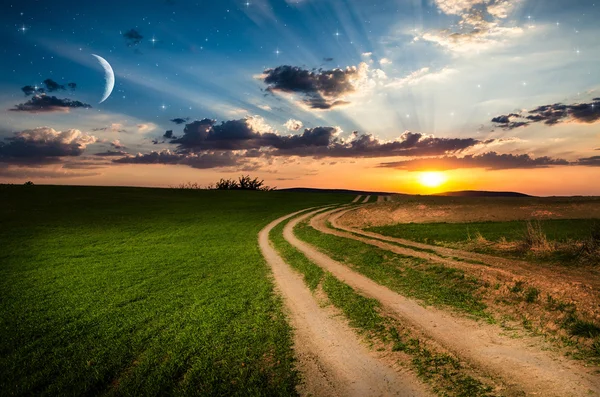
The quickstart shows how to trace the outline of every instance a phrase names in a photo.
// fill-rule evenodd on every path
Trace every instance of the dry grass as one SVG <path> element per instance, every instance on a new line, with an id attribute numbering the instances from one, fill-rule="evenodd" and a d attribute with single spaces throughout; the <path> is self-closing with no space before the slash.
<path id="1" fill-rule="evenodd" d="M 526 228 L 521 244 L 521 250 L 526 251 L 532 251 L 536 253 L 542 253 L 544 254 L 554 252 L 556 249 L 556 242 L 548 240 L 546 233 L 544 232 L 541 223 L 537 220 L 533 221 L 527 221 Z"/>

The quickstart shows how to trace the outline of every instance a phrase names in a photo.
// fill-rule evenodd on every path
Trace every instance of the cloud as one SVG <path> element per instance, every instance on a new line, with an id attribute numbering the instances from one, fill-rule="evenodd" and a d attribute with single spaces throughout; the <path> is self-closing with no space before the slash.
<path id="1" fill-rule="evenodd" d="M 137 125 L 138 132 L 140 133 L 144 133 L 152 131 L 156 129 L 157 127 L 155 124 L 151 123 L 141 123 Z"/>
<path id="2" fill-rule="evenodd" d="M 28 101 L 24 103 L 16 105 L 13 109 L 9 109 L 10 111 L 35 113 L 52 112 L 68 112 L 72 108 L 91 108 L 91 105 L 83 103 L 79 101 L 75 101 L 68 99 L 61 99 L 54 96 L 48 96 L 44 94 L 35 95 Z"/>
<path id="3" fill-rule="evenodd" d="M 94 156 L 107 157 L 125 156 L 129 156 L 131 155 L 127 152 L 123 151 L 115 151 L 109 150 L 107 151 L 94 154 Z"/>
<path id="4" fill-rule="evenodd" d="M 34 129 L 21 131 L 14 134 L 14 136 L 6 139 L 7 143 L 0 143 L 0 162 L 13 163 L 30 163 L 28 164 L 58 162 L 60 157 L 73 156 L 78 156 L 82 154 L 88 145 L 95 143 L 97 141 L 96 137 L 81 132 L 75 129 L 66 130 L 61 132 L 48 127 L 40 127 Z"/>
<path id="5" fill-rule="evenodd" d="M 185 122 L 189 121 L 189 117 L 187 118 L 179 118 L 171 119 L 170 121 L 174 123 L 179 125 L 182 124 L 187 123 Z"/>
<path id="6" fill-rule="evenodd" d="M 46 87 L 47 92 L 52 92 L 60 90 L 65 90 L 65 86 L 58 83 L 51 79 L 47 79 L 43 81 L 43 83 Z"/>
<path id="7" fill-rule="evenodd" d="M 399 88 L 407 86 L 413 86 L 426 81 L 442 81 L 454 74 L 458 72 L 454 69 L 448 68 L 444 68 L 440 70 L 436 71 L 431 71 L 429 67 L 424 67 L 407 75 L 406 77 L 393 79 L 388 83 L 386 83 L 386 87 L 393 88 Z"/>
<path id="8" fill-rule="evenodd" d="M 124 37 L 128 46 L 135 46 L 141 43 L 142 40 L 144 36 L 141 35 L 140 32 L 135 29 L 131 29 L 123 33 L 123 38 Z"/>
<path id="9" fill-rule="evenodd" d="M 578 103 L 567 105 L 561 103 L 539 106 L 532 110 L 526 111 L 522 113 L 512 113 L 508 115 L 503 115 L 493 118 L 492 122 L 498 124 L 505 129 L 512 129 L 531 124 L 542 122 L 547 125 L 553 125 L 570 122 L 584 124 L 592 124 L 600 121 L 600 100 L 595 99 L 591 102 L 587 103 Z"/>
<path id="10" fill-rule="evenodd" d="M 127 132 L 127 130 L 123 128 L 123 124 L 119 123 L 113 123 L 109 126 L 105 127 L 93 128 L 92 131 L 101 131 L 122 132 Z"/>
<path id="11" fill-rule="evenodd" d="M 267 86 L 266 91 L 273 93 L 279 92 L 291 94 L 298 94 L 304 98 L 301 103 L 312 109 L 327 110 L 350 103 L 344 97 L 357 91 L 362 83 L 368 78 L 369 67 L 366 63 L 362 63 L 357 67 L 349 67 L 345 69 L 334 69 L 330 70 L 318 69 L 309 70 L 298 67 L 286 65 L 267 70 L 259 77 Z"/>
<path id="12" fill-rule="evenodd" d="M 484 168 L 488 170 L 519 169 L 546 168 L 553 166 L 562 166 L 572 164 L 568 161 L 563 159 L 556 159 L 548 157 L 542 157 L 534 158 L 527 154 L 516 155 L 510 154 L 499 154 L 495 152 L 489 152 L 479 155 L 469 155 L 462 157 L 448 156 L 433 158 L 428 158 L 414 159 L 405 161 L 382 163 L 378 167 L 387 168 L 392 168 L 411 171 L 441 171 L 470 168 Z"/>
<path id="13" fill-rule="evenodd" d="M 6 178 L 26 180 L 48 179 L 61 178 L 68 178 L 89 177 L 99 175 L 97 172 L 70 172 L 59 165 L 53 167 L 48 165 L 44 166 L 45 167 L 22 165 L 9 165 L 5 167 L 0 167 L 0 176 Z"/>
<path id="14" fill-rule="evenodd" d="M 242 156 L 228 152 L 216 152 L 198 153 L 179 153 L 168 150 L 155 151 L 145 154 L 138 153 L 135 157 L 126 157 L 119 159 L 113 160 L 114 163 L 121 164 L 158 164 L 185 165 L 194 168 L 205 169 L 236 166 L 246 161 Z"/>
<path id="15" fill-rule="evenodd" d="M 484 50 L 502 43 L 523 33 L 523 29 L 515 26 L 503 26 L 504 22 L 521 0 L 434 0 L 441 12 L 450 15 L 460 15 L 461 19 L 457 25 L 449 29 L 428 31 L 415 37 L 415 41 L 423 40 L 435 43 L 452 51 L 461 52 Z"/>
<path id="16" fill-rule="evenodd" d="M 126 148 L 125 147 L 119 140 L 115 140 L 111 142 L 110 143 L 110 144 L 113 148 L 118 149 Z"/>
<path id="17" fill-rule="evenodd" d="M 388 65 L 393 63 L 390 59 L 386 58 L 383 58 L 379 61 L 381 65 Z"/>
<path id="18" fill-rule="evenodd" d="M 483 141 L 472 138 L 439 138 L 421 133 L 405 132 L 394 141 L 382 141 L 369 134 L 354 133 L 347 139 L 341 138 L 342 130 L 338 127 L 323 127 L 307 128 L 300 134 L 284 136 L 272 131 L 260 117 L 255 116 L 237 120 L 229 120 L 217 125 L 215 120 L 203 119 L 186 125 L 183 137 L 169 141 L 173 144 L 178 144 L 178 152 L 190 153 L 211 150 L 263 150 L 263 154 L 274 156 L 350 157 L 420 156 L 440 155 L 460 152 L 470 149 L 494 145 L 507 141 L 495 139 Z"/>
<path id="19" fill-rule="evenodd" d="M 333 62 L 334 60 L 334 58 L 330 57 L 324 57 L 323 60 L 325 62 Z"/>
<path id="20" fill-rule="evenodd" d="M 578 165 L 600 167 L 600 156 L 594 156 L 592 157 L 579 159 L 577 163 Z M 600 149 L 595 149 L 598 150 Z"/>
<path id="21" fill-rule="evenodd" d="M 173 131 L 174 130 L 168 130 L 163 134 L 163 138 L 168 139 L 175 139 L 178 138 L 174 136 Z"/>
<path id="22" fill-rule="evenodd" d="M 58 83 L 53 80 L 48 78 L 49 79 L 44 80 L 43 83 L 45 87 L 32 86 L 28 85 L 21 88 L 21 89 L 26 96 L 37 94 L 44 94 L 47 92 L 52 92 L 60 90 L 66 90 L 65 86 Z M 66 85 L 72 90 L 76 90 L 77 84 L 72 82 Z"/>
<path id="23" fill-rule="evenodd" d="M 303 127 L 303 123 L 301 121 L 293 119 L 289 119 L 284 125 L 288 130 L 293 131 L 297 131 L 299 130 Z"/>

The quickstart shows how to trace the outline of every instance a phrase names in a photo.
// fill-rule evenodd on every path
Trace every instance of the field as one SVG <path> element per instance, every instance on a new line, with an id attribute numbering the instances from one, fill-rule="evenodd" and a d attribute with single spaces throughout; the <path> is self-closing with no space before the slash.
<path id="1" fill-rule="evenodd" d="M 0 270 L 0 387 L 3 395 L 286 395 L 319 396 L 409 395 L 422 396 L 561 396 L 600 395 L 600 268 L 595 263 L 595 233 L 600 206 L 597 199 L 482 198 L 354 195 L 349 194 L 30 186 L 2 186 Z"/>
<path id="2" fill-rule="evenodd" d="M 0 306 L 0 387 L 3 395 L 60 394 L 76 395 L 91 394 L 200 394 L 218 395 L 293 394 L 298 380 L 294 370 L 290 331 L 256 242 L 258 231 L 272 219 L 298 209 L 329 203 L 348 201 L 348 196 L 253 192 L 225 192 L 152 189 L 63 187 L 20 187 L 2 186 L 0 190 L 1 201 Z"/>

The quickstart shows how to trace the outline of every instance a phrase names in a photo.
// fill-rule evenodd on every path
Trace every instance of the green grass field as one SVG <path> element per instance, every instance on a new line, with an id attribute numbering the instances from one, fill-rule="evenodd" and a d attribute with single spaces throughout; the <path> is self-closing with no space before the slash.
<path id="1" fill-rule="evenodd" d="M 298 379 L 293 367 L 290 330 L 281 311 L 281 304 L 274 293 L 269 271 L 257 247 L 257 233 L 270 221 L 282 215 L 307 207 L 338 202 L 349 202 L 353 197 L 341 195 L 258 192 L 39 186 L 0 186 L 0 221 L 3 226 L 0 230 L 0 387 L 3 395 L 95 395 L 99 394 L 120 395 L 206 394 L 219 395 L 294 395 Z"/>

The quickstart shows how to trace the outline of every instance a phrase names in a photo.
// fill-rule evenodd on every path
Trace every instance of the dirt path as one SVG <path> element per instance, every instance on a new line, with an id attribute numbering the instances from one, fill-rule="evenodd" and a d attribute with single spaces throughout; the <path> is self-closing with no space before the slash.
<path id="1" fill-rule="evenodd" d="M 404 239 L 391 237 L 346 226 L 339 219 L 353 209 L 342 209 L 341 211 L 335 210 L 329 212 L 328 219 L 333 227 L 348 232 L 371 238 L 400 244 L 411 247 L 433 251 L 439 255 L 480 262 L 488 266 L 467 263 L 439 257 L 435 255 L 386 244 L 380 241 L 365 239 L 361 241 L 398 253 L 424 258 L 435 262 L 442 263 L 458 268 L 466 268 L 488 272 L 492 271 L 498 274 L 508 277 L 535 280 L 546 290 L 550 289 L 556 291 L 573 290 L 575 295 L 569 297 L 577 301 L 585 301 L 589 293 L 600 290 L 600 278 L 592 277 L 586 272 L 571 268 L 565 269 L 557 267 L 540 266 L 523 261 L 449 248 L 426 244 Z M 344 234 L 343 237 L 356 238 L 356 236 Z M 578 299 L 577 295 L 581 295 Z"/>
<path id="2" fill-rule="evenodd" d="M 362 202 L 363 203 L 368 203 L 371 197 L 369 194 Z"/>
<path id="3" fill-rule="evenodd" d="M 383 196 L 379 195 L 378 197 L 377 195 L 377 203 L 381 203 L 385 201 L 385 196 Z"/>
<path id="4" fill-rule="evenodd" d="M 352 202 L 352 203 L 356 203 L 360 200 L 362 196 L 361 195 L 357 195 L 359 196 L 356 196 Z"/>
<path id="5" fill-rule="evenodd" d="M 431 395 L 413 374 L 397 372 L 380 362 L 358 339 L 354 331 L 350 329 L 346 323 L 334 317 L 335 313 L 332 308 L 324 308 L 320 307 L 298 273 L 294 272 L 283 260 L 269 243 L 269 233 L 277 224 L 297 214 L 295 213 L 278 219 L 270 223 L 259 234 L 259 244 L 263 255 L 272 269 L 276 285 L 284 300 L 294 332 L 294 346 L 297 356 L 299 369 L 303 375 L 304 383 L 299 391 L 302 395 L 323 396 L 425 396 Z"/>
<path id="6" fill-rule="evenodd" d="M 501 378 L 512 393 L 522 390 L 527 394 L 545 396 L 579 396 L 600 394 L 600 380 L 589 373 L 587 369 L 554 353 L 543 351 L 535 347 L 536 341 L 532 338 L 513 339 L 504 335 L 499 327 L 454 316 L 435 308 L 424 308 L 415 301 L 406 298 L 339 263 L 294 236 L 293 227 L 299 222 L 313 215 L 315 211 L 293 219 L 284 230 L 284 238 L 295 246 L 311 260 L 363 294 L 376 299 L 395 317 L 408 321 L 434 340 L 492 377 L 497 376 Z"/>

